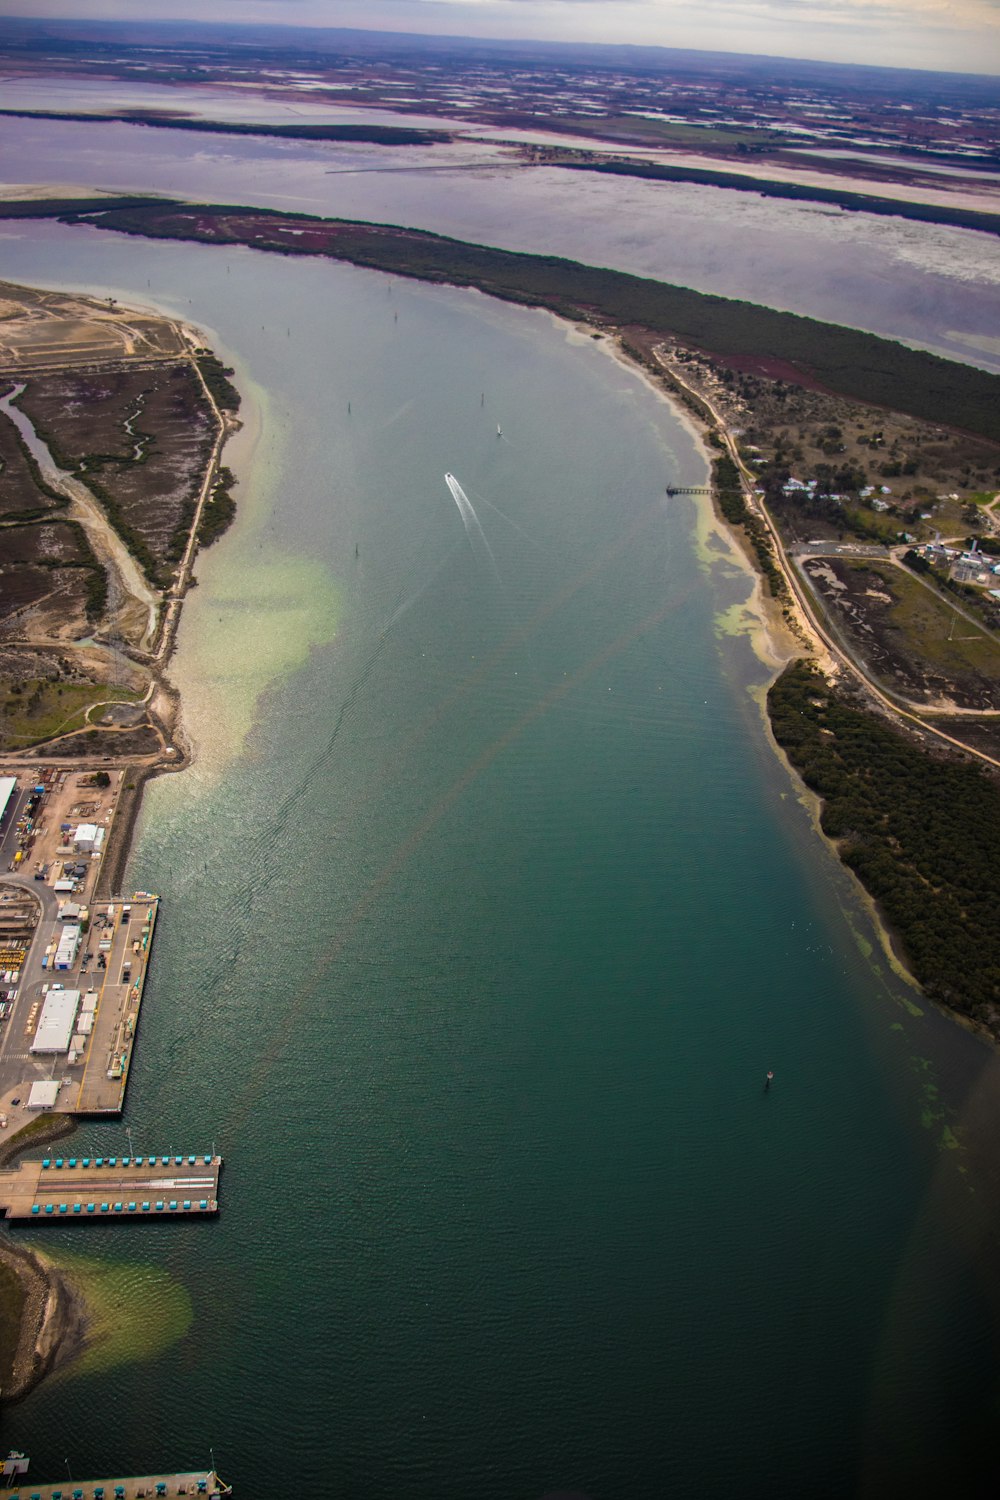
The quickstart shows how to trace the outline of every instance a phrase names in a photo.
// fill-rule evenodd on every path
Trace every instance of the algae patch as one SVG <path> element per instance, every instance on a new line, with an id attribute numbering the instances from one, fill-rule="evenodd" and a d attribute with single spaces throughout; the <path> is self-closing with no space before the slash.
<path id="1" fill-rule="evenodd" d="M 233 566 L 217 574 L 197 605 L 198 635 L 185 641 L 185 654 L 176 671 L 185 706 L 185 718 L 197 748 L 199 763 L 208 762 L 213 768 L 239 754 L 256 720 L 256 705 L 266 688 L 304 665 L 312 649 L 330 642 L 336 635 L 341 609 L 339 590 L 323 563 L 313 558 L 273 555 L 254 564 L 251 580 L 245 567 Z"/>
<path id="2" fill-rule="evenodd" d="M 93 1374 L 123 1365 L 154 1359 L 187 1334 L 194 1316 L 189 1291 L 162 1268 L 150 1263 L 106 1261 L 72 1255 L 53 1255 L 46 1250 L 46 1259 L 69 1285 L 82 1304 L 85 1330 L 81 1345 L 57 1375 L 62 1379 Z"/>

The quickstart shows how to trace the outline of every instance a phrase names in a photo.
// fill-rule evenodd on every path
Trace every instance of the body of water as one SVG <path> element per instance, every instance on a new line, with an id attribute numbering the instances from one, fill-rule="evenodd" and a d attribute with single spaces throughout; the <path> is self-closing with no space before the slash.
<path id="1" fill-rule="evenodd" d="M 597 1497 L 979 1493 L 995 1449 L 997 1059 L 988 1047 L 914 999 L 871 952 L 871 925 L 769 746 L 752 692 L 766 677 L 739 625 L 751 583 L 703 512 L 664 486 L 704 481 L 704 461 L 672 411 L 598 343 L 542 315 L 346 267 L 23 225 L 0 246 L 5 277 L 154 301 L 205 328 L 249 395 L 236 527 L 199 560 L 173 666 L 197 760 L 149 790 L 130 876 L 165 899 L 126 1113 L 136 1151 L 220 1148 L 226 1160 L 217 1222 L 53 1229 L 43 1246 L 79 1259 L 105 1332 L 81 1363 L 6 1414 L 6 1441 L 31 1452 L 38 1474 L 134 1472 L 215 1460 L 243 1500 L 285 1488 L 374 1500 L 503 1500 L 568 1491 Z M 78 1147 L 123 1149 L 121 1124 L 84 1129 Z"/>
<path id="2" fill-rule="evenodd" d="M 400 224 L 508 249 L 564 256 L 861 328 L 1000 371 L 1000 345 L 995 314 L 1000 275 L 1000 239 L 984 233 L 846 212 L 824 204 L 778 200 L 692 184 L 668 184 L 524 165 L 509 158 L 497 144 L 472 141 L 427 148 L 392 148 L 255 138 L 223 138 L 127 125 L 11 119 L 4 122 L 0 176 L 7 183 L 23 182 L 28 161 L 33 182 L 147 192 Z M 122 102 L 111 85 L 106 107 Z"/>

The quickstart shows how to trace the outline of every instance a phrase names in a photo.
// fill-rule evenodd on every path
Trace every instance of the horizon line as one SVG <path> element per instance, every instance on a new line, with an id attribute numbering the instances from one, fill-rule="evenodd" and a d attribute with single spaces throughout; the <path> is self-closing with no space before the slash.
<path id="1" fill-rule="evenodd" d="M 37 30 L 65 25 L 80 30 L 92 27 L 115 29 L 199 29 L 226 32 L 339 33 L 356 37 L 392 38 L 444 45 L 451 43 L 527 49 L 606 51 L 621 53 L 647 53 L 678 54 L 686 57 L 769 62 L 786 65 L 800 63 L 836 70 L 863 70 L 869 73 L 913 74 L 950 79 L 1000 79 L 1000 69 L 977 71 L 840 60 L 772 52 L 732 51 L 670 45 L 652 42 L 614 42 L 523 37 L 487 36 L 468 33 L 442 33 L 434 31 L 407 31 L 371 26 L 366 27 L 286 21 L 237 21 L 163 17 L 138 19 L 83 17 L 73 15 L 45 16 L 2 13 L 7 23 L 13 22 Z M 0 40 L 0 57 L 7 51 L 4 42 Z"/>

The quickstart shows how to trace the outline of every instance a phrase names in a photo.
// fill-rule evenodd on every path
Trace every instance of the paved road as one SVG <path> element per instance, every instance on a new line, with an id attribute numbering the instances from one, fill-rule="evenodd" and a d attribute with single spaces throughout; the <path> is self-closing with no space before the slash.
<path id="1" fill-rule="evenodd" d="M 736 443 L 721 415 L 705 395 L 688 384 L 678 373 L 676 368 L 661 359 L 661 363 L 672 379 L 705 408 L 723 438 L 728 452 L 740 474 L 746 502 L 752 513 L 759 517 L 767 529 L 777 564 L 796 603 L 805 626 L 830 657 L 860 681 L 870 696 L 895 718 L 906 720 L 927 733 L 998 769 L 1000 760 L 956 738 L 921 716 L 932 711 L 937 718 L 952 717 L 960 718 L 962 711 L 927 710 L 906 700 L 896 701 L 875 683 L 856 659 L 843 649 L 818 615 L 816 606 L 786 551 L 778 530 L 769 513 L 755 492 L 756 478 L 743 463 Z"/>

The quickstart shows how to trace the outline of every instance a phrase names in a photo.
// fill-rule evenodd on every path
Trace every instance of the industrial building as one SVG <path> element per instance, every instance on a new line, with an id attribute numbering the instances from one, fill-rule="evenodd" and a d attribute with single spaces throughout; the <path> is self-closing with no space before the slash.
<path id="1" fill-rule="evenodd" d="M 103 845 L 106 831 L 104 827 L 91 823 L 81 823 L 76 829 L 72 839 L 77 852 L 99 852 Z"/>
<path id="2" fill-rule="evenodd" d="M 0 778 L 0 836 L 5 831 L 7 820 L 14 806 L 14 796 L 17 786 L 17 781 L 15 777 L 4 776 Z"/>
<path id="3" fill-rule="evenodd" d="M 32 1054 L 64 1053 L 69 1050 L 81 998 L 79 990 L 63 989 L 51 989 L 46 996 L 30 1048 Z"/>
<path id="4" fill-rule="evenodd" d="M 77 924 L 70 923 L 63 926 L 56 950 L 54 966 L 57 970 L 68 970 L 74 965 L 81 941 L 81 927 Z"/>
<path id="5" fill-rule="evenodd" d="M 60 1085 L 57 1080 L 39 1081 L 32 1084 L 25 1108 L 32 1110 L 44 1110 L 54 1108 L 57 1102 Z"/>

